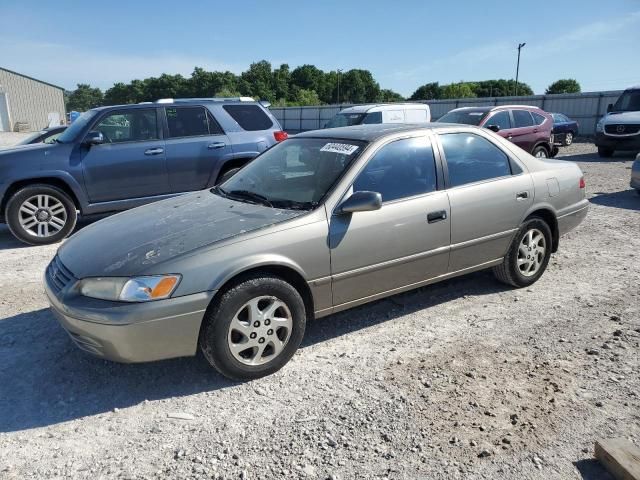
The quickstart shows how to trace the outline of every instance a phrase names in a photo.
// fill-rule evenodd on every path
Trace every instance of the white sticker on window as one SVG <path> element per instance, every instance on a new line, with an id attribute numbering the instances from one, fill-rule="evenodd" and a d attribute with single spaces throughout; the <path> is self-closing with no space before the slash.
<path id="1" fill-rule="evenodd" d="M 358 148 L 358 146 L 354 145 L 338 143 L 327 143 L 319 150 L 323 152 L 328 152 L 344 154 L 349 155 L 353 154 Z"/>

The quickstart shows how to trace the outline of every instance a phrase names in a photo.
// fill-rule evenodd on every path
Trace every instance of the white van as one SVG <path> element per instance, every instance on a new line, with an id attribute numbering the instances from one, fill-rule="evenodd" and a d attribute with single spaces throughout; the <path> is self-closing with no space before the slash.
<path id="1" fill-rule="evenodd" d="M 335 116 L 330 121 L 325 124 L 324 128 L 331 128 L 367 124 L 395 123 L 404 124 L 423 123 L 431 121 L 430 107 L 426 104 L 416 103 L 393 103 L 391 104 L 377 104 L 359 105 L 343 109 Z"/>
<path id="2" fill-rule="evenodd" d="M 616 150 L 631 151 L 640 152 L 640 85 L 626 89 L 614 104 L 609 104 L 607 108 L 607 114 L 598 121 L 596 125 L 595 144 L 598 148 L 598 152 L 601 157 L 611 157 Z"/>

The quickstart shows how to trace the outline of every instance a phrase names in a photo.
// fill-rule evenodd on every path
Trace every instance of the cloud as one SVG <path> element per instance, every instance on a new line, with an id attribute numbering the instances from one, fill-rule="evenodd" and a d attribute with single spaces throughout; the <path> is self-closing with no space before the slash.
<path id="1" fill-rule="evenodd" d="M 10 38 L 0 37 L 0 56 L 3 67 L 70 89 L 74 89 L 77 83 L 86 83 L 106 89 L 110 87 L 116 82 L 127 82 L 133 79 L 157 76 L 163 73 L 190 75 L 196 65 L 208 70 L 232 71 L 237 74 L 249 65 L 232 64 L 216 61 L 210 58 L 178 54 L 171 52 L 155 52 L 147 55 L 114 53 L 85 49 L 70 45 L 42 42 L 26 42 Z"/>

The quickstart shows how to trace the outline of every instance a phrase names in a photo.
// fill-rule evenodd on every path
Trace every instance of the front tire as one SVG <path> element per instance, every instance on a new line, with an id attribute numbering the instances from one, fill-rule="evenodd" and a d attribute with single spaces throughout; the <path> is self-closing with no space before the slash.
<path id="1" fill-rule="evenodd" d="M 304 302 L 298 291 L 291 285 L 280 278 L 264 275 L 255 275 L 243 279 L 224 292 L 220 298 L 212 304 L 205 315 L 199 341 L 201 351 L 210 364 L 223 375 L 233 380 L 249 380 L 259 378 L 276 372 L 288 362 L 297 350 L 304 335 L 306 323 L 306 311 Z"/>
<path id="2" fill-rule="evenodd" d="M 55 243 L 63 239 L 73 231 L 77 220 L 77 211 L 75 205 L 69 196 L 62 190 L 54 186 L 42 184 L 37 184 L 25 187 L 17 191 L 8 201 L 5 213 L 7 224 L 12 234 L 22 242 L 32 245 L 45 245 Z"/>
<path id="3" fill-rule="evenodd" d="M 552 244 L 552 238 L 551 229 L 545 221 L 537 217 L 532 217 L 523 223 L 513 240 L 502 264 L 494 267 L 493 272 L 497 279 L 506 284 L 519 288 L 526 287 L 536 282 L 545 271 L 551 256 Z"/>
<path id="4" fill-rule="evenodd" d="M 240 167 L 233 167 L 235 168 L 230 168 L 224 171 L 220 174 L 216 183 L 216 186 L 225 182 L 238 172 L 240 169 Z"/>
<path id="5" fill-rule="evenodd" d="M 543 146 L 538 146 L 533 150 L 532 154 L 534 157 L 541 158 L 549 158 L 550 155 L 548 150 Z"/>
<path id="6" fill-rule="evenodd" d="M 608 158 L 612 157 L 615 151 L 613 148 L 607 147 L 600 147 L 599 145 L 598 150 L 598 155 L 603 158 Z"/>

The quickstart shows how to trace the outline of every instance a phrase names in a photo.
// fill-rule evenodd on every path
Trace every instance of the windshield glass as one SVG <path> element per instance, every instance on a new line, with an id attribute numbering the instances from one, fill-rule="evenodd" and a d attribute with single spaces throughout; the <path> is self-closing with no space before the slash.
<path id="1" fill-rule="evenodd" d="M 352 163 L 361 155 L 366 143 L 358 141 L 324 138 L 291 138 L 274 146 L 256 158 L 228 180 L 211 191 L 217 194 L 242 201 L 263 204 L 277 208 L 292 209 L 310 209 L 316 207 Z"/>
<path id="2" fill-rule="evenodd" d="M 471 125 L 479 125 L 482 120 L 490 112 L 483 111 L 463 110 L 458 111 L 452 111 L 439 118 L 436 122 L 445 123 L 455 123 Z"/>
<path id="3" fill-rule="evenodd" d="M 44 132 L 43 131 L 40 131 L 33 133 L 25 138 L 16 145 L 25 145 L 29 144 L 36 139 L 41 136 Z"/>
<path id="4" fill-rule="evenodd" d="M 623 93 L 619 98 L 613 107 L 613 111 L 615 112 L 636 111 L 640 111 L 640 90 L 631 90 Z"/>
<path id="5" fill-rule="evenodd" d="M 325 128 L 332 128 L 352 126 L 361 124 L 363 119 L 365 115 L 364 113 L 339 113 L 330 120 L 325 126 Z"/>
<path id="6" fill-rule="evenodd" d="M 93 110 L 88 110 L 90 111 L 85 112 L 72 123 L 56 140 L 60 143 L 71 143 L 75 140 L 77 136 L 93 119 L 97 114 L 97 112 Z"/>

